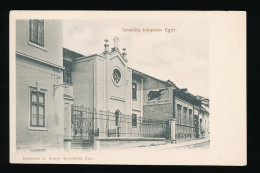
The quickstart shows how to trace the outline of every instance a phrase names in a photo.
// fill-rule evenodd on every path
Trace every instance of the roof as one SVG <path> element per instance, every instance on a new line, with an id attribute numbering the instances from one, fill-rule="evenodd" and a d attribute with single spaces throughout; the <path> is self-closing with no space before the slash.
<path id="1" fill-rule="evenodd" d="M 176 85 L 176 84 L 172 82 L 172 81 L 168 79 L 166 82 L 174 86 L 174 87 L 179 89 Z"/>
<path id="2" fill-rule="evenodd" d="M 201 101 L 196 98 L 196 96 L 193 96 L 195 95 L 188 93 L 190 92 L 185 92 L 185 90 L 182 90 L 178 88 L 173 90 L 175 91 L 173 92 L 174 96 L 176 96 L 181 99 L 189 103 L 199 106 L 201 105 Z"/>
<path id="3" fill-rule="evenodd" d="M 77 59 L 90 58 L 96 56 L 98 56 L 102 58 L 106 58 L 101 54 L 92 54 L 90 55 L 84 56 Z"/>
<path id="4" fill-rule="evenodd" d="M 81 54 L 73 51 L 66 48 L 63 48 L 63 57 L 66 57 L 64 56 L 69 57 L 71 58 L 74 59 L 81 57 L 83 57 L 85 56 Z"/>
<path id="5" fill-rule="evenodd" d="M 139 75 L 143 77 L 148 77 L 156 80 L 161 82 L 165 84 L 169 87 L 174 86 L 176 87 L 175 83 L 174 85 L 168 82 L 169 80 L 168 81 L 164 81 L 157 78 L 153 77 L 149 75 L 136 70 L 132 68 L 129 69 L 132 69 L 133 74 Z"/>

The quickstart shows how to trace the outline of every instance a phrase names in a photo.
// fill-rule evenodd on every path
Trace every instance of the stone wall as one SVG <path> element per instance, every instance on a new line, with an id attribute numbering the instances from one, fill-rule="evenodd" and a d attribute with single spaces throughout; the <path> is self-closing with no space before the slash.
<path id="1" fill-rule="evenodd" d="M 144 147 L 145 146 L 165 145 L 165 139 L 163 138 L 125 138 L 119 137 L 121 138 L 115 137 L 106 137 L 104 138 L 97 138 L 97 140 L 95 142 L 95 149 L 100 150 L 100 149 L 123 148 Z"/>

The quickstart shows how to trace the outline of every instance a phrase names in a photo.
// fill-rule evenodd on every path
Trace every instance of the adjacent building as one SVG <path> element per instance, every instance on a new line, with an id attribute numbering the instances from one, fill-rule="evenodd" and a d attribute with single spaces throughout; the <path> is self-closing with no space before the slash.
<path id="1" fill-rule="evenodd" d="M 197 100 L 199 100 L 201 104 L 200 105 L 200 117 L 199 115 L 200 122 L 200 132 L 203 138 L 204 137 L 208 137 L 210 133 L 209 126 L 209 99 L 205 98 L 201 96 L 197 96 Z"/>
<path id="2" fill-rule="evenodd" d="M 142 98 L 143 116 L 146 118 L 159 120 L 164 121 L 166 121 L 173 117 L 172 111 L 173 113 L 172 98 L 172 90 L 177 87 L 166 82 L 148 75 L 141 72 L 133 69 L 133 76 L 142 80 L 142 91 L 143 93 Z"/>
<path id="3" fill-rule="evenodd" d="M 64 113 L 63 88 L 58 88 L 63 82 L 63 70 L 62 37 L 62 25 L 61 21 L 55 20 L 17 20 L 16 23 L 16 91 L 16 139 L 17 149 L 28 149 L 63 148 L 64 120 Z"/>
<path id="4" fill-rule="evenodd" d="M 191 94 L 187 92 L 187 89 L 180 89 L 178 88 L 173 91 L 174 107 L 174 117 L 176 121 L 176 140 L 178 141 L 185 140 L 189 140 L 199 138 L 200 131 L 199 126 L 199 113 L 200 101 L 197 100 L 196 97 Z"/>

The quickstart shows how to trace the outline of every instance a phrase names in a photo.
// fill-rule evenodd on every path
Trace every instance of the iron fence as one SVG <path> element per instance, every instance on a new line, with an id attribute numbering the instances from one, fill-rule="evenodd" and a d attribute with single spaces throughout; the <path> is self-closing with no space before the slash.
<path id="1" fill-rule="evenodd" d="M 79 107 L 79 106 L 72 105 L 71 114 L 71 134 L 73 142 L 82 141 L 89 141 L 89 142 L 93 141 L 94 133 L 94 116 L 90 109 L 84 108 L 83 106 Z"/>
<path id="2" fill-rule="evenodd" d="M 126 115 L 119 112 L 111 113 L 113 112 L 99 110 L 99 111 L 89 109 L 82 106 L 81 107 L 72 105 L 72 112 L 71 119 L 72 127 L 71 125 L 72 139 L 75 141 L 80 140 L 89 141 L 93 141 L 95 136 L 98 137 L 140 137 L 153 138 L 157 137 L 164 138 L 169 138 L 170 134 L 169 127 L 169 121 L 161 121 L 154 119 L 150 119 L 145 117 L 137 116 L 136 114 L 130 115 Z"/>
<path id="3" fill-rule="evenodd" d="M 167 121 L 160 121 L 155 119 L 151 119 L 135 115 L 136 114 L 130 115 L 126 115 L 121 113 L 117 116 L 116 113 L 101 111 L 98 112 L 94 112 L 95 116 L 94 115 L 94 120 L 96 124 L 96 129 L 98 129 L 99 134 L 97 134 L 98 136 L 111 137 L 111 136 L 116 137 L 145 137 L 149 138 L 149 137 L 153 138 L 155 137 L 168 138 L 169 136 L 169 122 Z"/>

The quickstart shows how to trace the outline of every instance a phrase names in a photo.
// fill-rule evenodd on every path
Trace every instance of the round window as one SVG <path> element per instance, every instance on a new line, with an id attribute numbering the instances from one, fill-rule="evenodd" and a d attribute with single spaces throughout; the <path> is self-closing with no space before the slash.
<path id="1" fill-rule="evenodd" d="M 113 81 L 117 84 L 118 84 L 121 78 L 121 74 L 119 70 L 118 69 L 114 69 L 113 72 Z"/>

